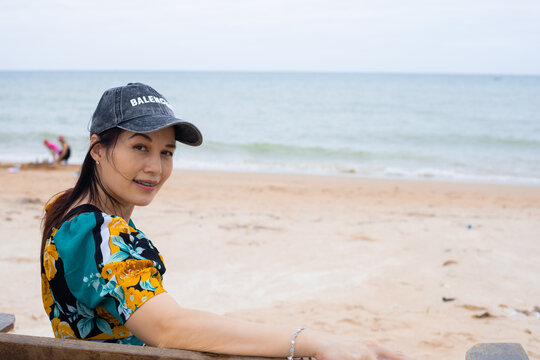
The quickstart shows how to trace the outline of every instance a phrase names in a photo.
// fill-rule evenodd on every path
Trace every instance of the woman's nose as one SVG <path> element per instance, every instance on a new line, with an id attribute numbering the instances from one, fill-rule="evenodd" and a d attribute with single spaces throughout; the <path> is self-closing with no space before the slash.
<path id="1" fill-rule="evenodd" d="M 161 174 L 162 172 L 161 154 L 159 153 L 157 154 L 151 154 L 147 159 L 145 166 L 144 171 L 148 173 Z"/>

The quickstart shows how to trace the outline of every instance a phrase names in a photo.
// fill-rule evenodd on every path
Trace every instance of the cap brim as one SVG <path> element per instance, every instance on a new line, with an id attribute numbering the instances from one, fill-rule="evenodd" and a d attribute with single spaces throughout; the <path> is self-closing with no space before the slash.
<path id="1" fill-rule="evenodd" d="M 166 115 L 146 115 L 123 122 L 117 125 L 119 128 L 130 131 L 141 133 L 146 133 L 156 131 L 171 126 L 175 126 L 175 139 L 180 142 L 192 146 L 198 146 L 202 144 L 202 134 L 196 126 L 188 122 Z"/>

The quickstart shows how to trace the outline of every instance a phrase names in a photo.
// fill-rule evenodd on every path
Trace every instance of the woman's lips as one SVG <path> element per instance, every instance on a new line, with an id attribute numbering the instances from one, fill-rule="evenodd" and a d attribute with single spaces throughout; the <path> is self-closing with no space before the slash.
<path id="1" fill-rule="evenodd" d="M 133 180 L 134 183 L 139 187 L 145 190 L 150 191 L 154 190 L 158 182 L 154 181 L 142 180 Z"/>

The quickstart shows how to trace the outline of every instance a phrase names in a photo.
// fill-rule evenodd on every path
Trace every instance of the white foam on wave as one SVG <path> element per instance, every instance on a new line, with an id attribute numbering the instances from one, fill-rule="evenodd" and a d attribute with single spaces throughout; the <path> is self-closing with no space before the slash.
<path id="1" fill-rule="evenodd" d="M 244 161 L 218 162 L 181 160 L 175 164 L 175 168 L 182 169 L 259 172 L 276 173 L 295 173 L 321 175 L 331 175 L 376 178 L 387 178 L 415 180 L 425 180 L 448 181 L 483 183 L 492 183 L 526 185 L 540 185 L 540 178 L 533 176 L 529 176 L 471 173 L 467 173 L 449 169 L 426 168 L 410 169 L 394 167 L 373 166 L 369 167 L 362 167 L 350 164 L 337 164 L 307 163 L 269 162 L 261 163 Z"/>

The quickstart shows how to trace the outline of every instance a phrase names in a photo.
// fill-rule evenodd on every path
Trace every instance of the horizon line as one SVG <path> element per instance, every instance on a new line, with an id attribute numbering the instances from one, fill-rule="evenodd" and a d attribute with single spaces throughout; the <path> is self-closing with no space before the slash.
<path id="1" fill-rule="evenodd" d="M 59 72 L 122 72 L 126 73 L 130 72 L 165 73 L 169 72 L 186 73 L 276 73 L 317 74 L 344 74 L 379 75 L 444 75 L 467 76 L 540 76 L 540 73 L 527 73 L 493 72 L 460 72 L 428 71 L 424 72 L 420 71 L 376 71 L 324 70 L 218 70 L 214 69 L 210 70 L 200 69 L 124 69 L 121 70 L 117 69 L 0 69 L 0 72 L 52 72 L 50 73 Z"/>

